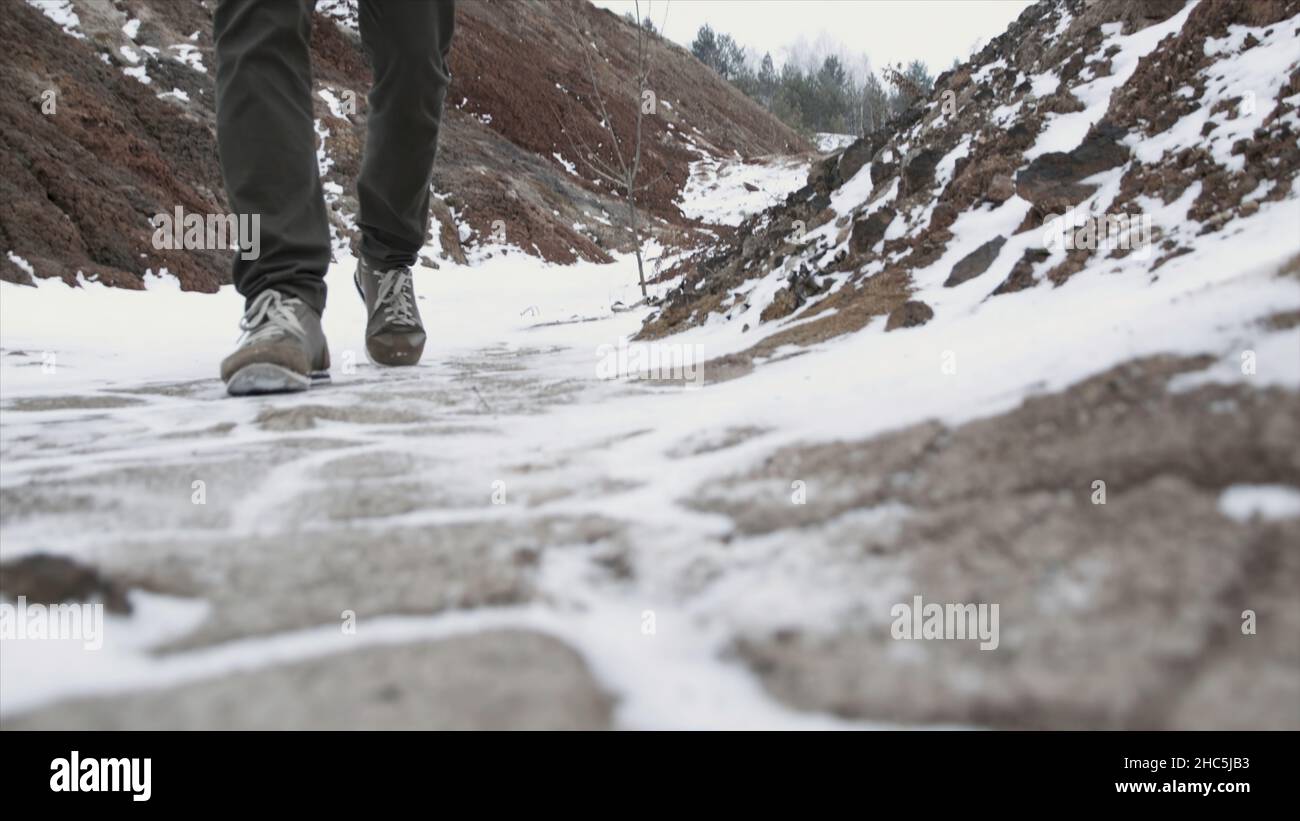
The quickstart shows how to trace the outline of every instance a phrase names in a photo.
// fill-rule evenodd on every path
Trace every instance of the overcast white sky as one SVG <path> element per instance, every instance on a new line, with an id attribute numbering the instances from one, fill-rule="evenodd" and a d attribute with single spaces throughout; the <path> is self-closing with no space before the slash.
<path id="1" fill-rule="evenodd" d="M 741 45 L 760 54 L 770 50 L 779 66 L 784 49 L 799 39 L 810 44 L 824 38 L 844 44 L 851 53 L 866 53 L 875 67 L 922 58 L 935 75 L 948 68 L 955 56 L 964 60 L 977 40 L 983 43 L 1005 30 L 1032 0 L 651 0 L 641 0 L 642 17 L 649 13 L 670 39 L 688 47 L 700 26 L 708 22 L 715 30 L 731 34 Z M 621 14 L 634 8 L 633 0 L 592 0 L 597 5 Z"/>

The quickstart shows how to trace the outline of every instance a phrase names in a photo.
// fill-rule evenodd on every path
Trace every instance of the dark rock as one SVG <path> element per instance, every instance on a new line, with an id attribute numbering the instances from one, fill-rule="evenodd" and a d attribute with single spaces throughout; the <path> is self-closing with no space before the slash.
<path id="1" fill-rule="evenodd" d="M 1040 107 L 1043 111 L 1061 114 L 1078 112 L 1085 109 L 1085 105 L 1072 93 L 1066 90 L 1045 97 Z"/>
<path id="2" fill-rule="evenodd" d="M 883 182 L 893 178 L 897 172 L 897 164 L 889 162 L 873 162 L 870 173 L 873 187 L 877 187 Z"/>
<path id="3" fill-rule="evenodd" d="M 952 205 L 948 203 L 939 203 L 934 209 L 932 213 L 929 225 L 932 230 L 944 230 L 951 226 L 956 220 L 959 215 L 957 209 Z"/>
<path id="4" fill-rule="evenodd" d="M 984 273 L 997 257 L 1006 240 L 1004 236 L 998 236 L 985 243 L 955 264 L 948 278 L 944 283 L 944 287 L 954 287 Z"/>
<path id="5" fill-rule="evenodd" d="M 1025 145 L 1030 144 L 1036 135 L 1034 131 L 1032 131 L 1023 119 L 1016 122 L 1007 132 L 1008 138 L 1015 144 L 1020 144 Z"/>
<path id="6" fill-rule="evenodd" d="M 905 196 L 913 194 L 926 188 L 933 180 L 936 166 L 943 155 L 940 149 L 934 148 L 927 148 L 916 153 L 907 163 L 903 171 L 903 184 L 900 193 Z"/>
<path id="7" fill-rule="evenodd" d="M 850 239 L 850 247 L 856 254 L 865 254 L 870 253 L 873 247 L 882 240 L 889 225 L 896 216 L 896 212 L 888 208 L 884 208 L 874 212 L 866 218 L 855 222 Z"/>
<path id="8" fill-rule="evenodd" d="M 840 157 L 832 156 L 824 158 L 813 163 L 810 169 L 806 188 L 796 192 L 796 196 L 805 195 L 810 196 L 815 191 L 828 191 L 833 189 L 840 183 L 836 166 Z"/>
<path id="9" fill-rule="evenodd" d="M 97 570 L 66 557 L 47 554 L 34 554 L 0 565 L 0 592 L 15 600 L 22 595 L 31 604 L 52 605 L 67 602 L 79 603 L 100 600 L 110 612 L 126 614 L 131 612 L 131 605 L 127 599 L 125 587 L 101 575 Z"/>
<path id="10" fill-rule="evenodd" d="M 890 314 L 886 324 L 886 332 L 892 331 L 901 328 L 915 327 L 923 325 L 933 317 L 933 309 L 924 302 L 913 300 L 909 300 Z"/>
<path id="11" fill-rule="evenodd" d="M 955 179 L 961 176 L 969 165 L 971 160 L 970 156 L 964 156 L 956 159 L 953 165 L 953 171 L 951 177 Z"/>
<path id="12" fill-rule="evenodd" d="M 870 138 L 860 138 L 849 146 L 839 155 L 837 171 L 841 182 L 847 181 L 857 174 L 863 166 L 869 162 L 877 147 Z"/>
<path id="13" fill-rule="evenodd" d="M 826 286 L 816 281 L 813 273 L 804 265 L 797 271 L 789 276 L 786 287 L 779 290 L 774 296 L 772 302 L 760 313 L 760 321 L 767 321 L 784 318 L 802 306 L 812 297 L 823 292 Z"/>
<path id="14" fill-rule="evenodd" d="M 787 287 L 777 291 L 772 300 L 763 310 L 760 315 L 760 320 L 765 322 L 785 317 L 797 309 L 799 303 L 791 288 Z"/>
<path id="15" fill-rule="evenodd" d="M 997 174 L 992 177 L 985 192 L 985 197 L 988 201 L 999 204 L 1006 201 L 1016 193 L 1015 183 L 1008 174 Z"/>
<path id="16" fill-rule="evenodd" d="M 993 291 L 993 295 L 1011 293 L 1026 289 L 1036 284 L 1033 273 L 1036 266 L 1051 255 L 1046 249 L 1032 248 L 1025 251 L 1021 258 L 1013 267 L 1006 280 Z"/>
<path id="17" fill-rule="evenodd" d="M 1100 172 L 1123 165 L 1128 160 L 1129 150 L 1117 140 L 1124 133 L 1104 123 L 1098 124 L 1080 146 L 1069 152 L 1051 152 L 1038 157 L 1024 170 L 1018 174 L 1016 184 L 1017 194 L 1034 204 L 1043 213 L 1059 212 L 1084 200 L 1096 190 L 1096 185 L 1082 184 L 1081 180 Z"/>

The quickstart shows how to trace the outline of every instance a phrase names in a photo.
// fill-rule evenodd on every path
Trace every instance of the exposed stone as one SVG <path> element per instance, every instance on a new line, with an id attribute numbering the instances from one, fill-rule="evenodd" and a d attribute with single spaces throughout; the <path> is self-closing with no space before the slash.
<path id="1" fill-rule="evenodd" d="M 97 570 L 68 557 L 45 554 L 36 554 L 0 564 L 0 593 L 12 600 L 24 597 L 28 604 L 51 605 L 65 603 L 77 603 L 97 600 L 113 613 L 130 613 L 131 606 L 127 598 L 125 586 L 104 576 Z"/>
<path id="2" fill-rule="evenodd" d="M 1037 157 L 1017 176 L 1016 189 L 1018 194 L 1035 205 L 1041 213 L 1057 213 L 1084 200 L 1096 190 L 1096 185 L 1081 183 L 1083 179 L 1126 163 L 1130 151 L 1118 140 L 1124 133 L 1103 123 L 1097 125 L 1080 146 L 1069 152 L 1051 152 Z"/>
<path id="3" fill-rule="evenodd" d="M 997 257 L 1002 247 L 1006 241 L 1006 237 L 998 236 L 980 246 L 955 264 L 948 278 L 944 283 L 944 287 L 953 287 L 967 281 L 984 273 Z"/>
<path id="4" fill-rule="evenodd" d="M 935 206 L 932 213 L 930 223 L 930 228 L 937 231 L 945 230 L 953 225 L 959 216 L 958 210 L 950 204 L 945 202 L 941 202 Z"/>
<path id="5" fill-rule="evenodd" d="M 1039 248 L 1030 248 L 1025 251 L 1020 260 L 1015 263 L 1006 279 L 993 291 L 993 295 L 998 295 L 1016 292 L 1033 286 L 1036 282 L 1034 271 L 1037 265 L 1046 260 L 1051 255 L 1047 250 Z"/>
<path id="6" fill-rule="evenodd" d="M 889 208 L 882 208 L 872 212 L 867 218 L 858 220 L 854 223 L 850 240 L 850 249 L 857 254 L 862 255 L 870 253 L 876 244 L 882 240 L 890 224 L 896 217 L 895 211 Z"/>
<path id="7" fill-rule="evenodd" d="M 841 183 L 851 179 L 869 162 L 876 149 L 874 142 L 869 138 L 861 137 L 845 149 L 838 158 L 838 173 Z"/>
<path id="8" fill-rule="evenodd" d="M 1059 114 L 1073 113 L 1085 110 L 1085 105 L 1074 94 L 1067 91 L 1063 91 L 1048 96 L 1042 102 L 1039 107 L 1041 111 Z"/>
<path id="9" fill-rule="evenodd" d="M 799 303 L 791 288 L 785 287 L 775 293 L 771 302 L 763 310 L 760 315 L 760 321 L 768 321 L 785 317 L 796 310 Z"/>
<path id="10" fill-rule="evenodd" d="M 923 190 L 933 182 L 936 167 L 944 152 L 936 148 L 926 148 L 919 151 L 908 160 L 903 172 L 903 183 L 901 192 L 905 197 Z"/>
<path id="11" fill-rule="evenodd" d="M 985 192 L 985 197 L 988 201 L 999 204 L 1011 198 L 1016 192 L 1015 183 L 1008 174 L 997 174 L 992 177 Z"/>
<path id="12" fill-rule="evenodd" d="M 896 162 L 873 162 L 870 173 L 871 179 L 874 187 L 878 186 L 882 183 L 892 178 L 897 174 L 898 166 Z"/>
<path id="13" fill-rule="evenodd" d="M 934 317 L 934 312 L 926 303 L 915 300 L 909 300 L 889 315 L 885 328 L 886 332 L 904 328 L 916 327 L 924 324 Z"/>
<path id="14" fill-rule="evenodd" d="M 773 300 L 760 315 L 760 321 L 768 321 L 783 318 L 794 312 L 811 298 L 824 290 L 824 286 L 814 278 L 811 271 L 802 266 L 799 270 L 790 275 L 787 286 L 779 290 L 774 296 Z"/>

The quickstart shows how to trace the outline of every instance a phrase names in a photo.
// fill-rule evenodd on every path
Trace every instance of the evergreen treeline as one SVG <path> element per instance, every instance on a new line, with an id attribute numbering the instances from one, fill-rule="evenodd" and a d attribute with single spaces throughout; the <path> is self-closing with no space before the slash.
<path id="1" fill-rule="evenodd" d="M 691 46 L 695 56 L 790 126 L 806 133 L 821 132 L 863 134 L 874 130 L 895 114 L 907 108 L 919 93 L 928 94 L 935 80 L 922 60 L 914 60 L 907 65 L 888 68 L 883 81 L 864 59 L 861 70 L 852 73 L 837 54 L 791 54 L 778 71 L 770 52 L 757 61 L 728 34 L 716 32 L 707 24 L 700 28 Z M 801 65 L 816 66 L 806 70 Z"/>

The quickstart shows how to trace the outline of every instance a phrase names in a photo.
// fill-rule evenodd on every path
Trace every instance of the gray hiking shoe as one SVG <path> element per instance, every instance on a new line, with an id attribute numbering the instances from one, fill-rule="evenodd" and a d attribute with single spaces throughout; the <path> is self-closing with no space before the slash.
<path id="1" fill-rule="evenodd" d="M 415 365 L 420 360 L 426 339 L 415 297 L 410 268 L 397 267 L 381 272 L 361 260 L 353 280 L 365 304 L 367 313 L 366 348 L 370 359 L 377 364 L 394 366 Z"/>
<path id="2" fill-rule="evenodd" d="M 313 383 L 328 380 L 330 363 L 327 343 L 321 328 L 319 315 L 302 301 L 268 289 L 257 296 L 241 318 L 240 325 L 244 332 L 235 351 L 222 361 L 221 376 L 230 395 L 241 395 L 304 391 Z"/>

